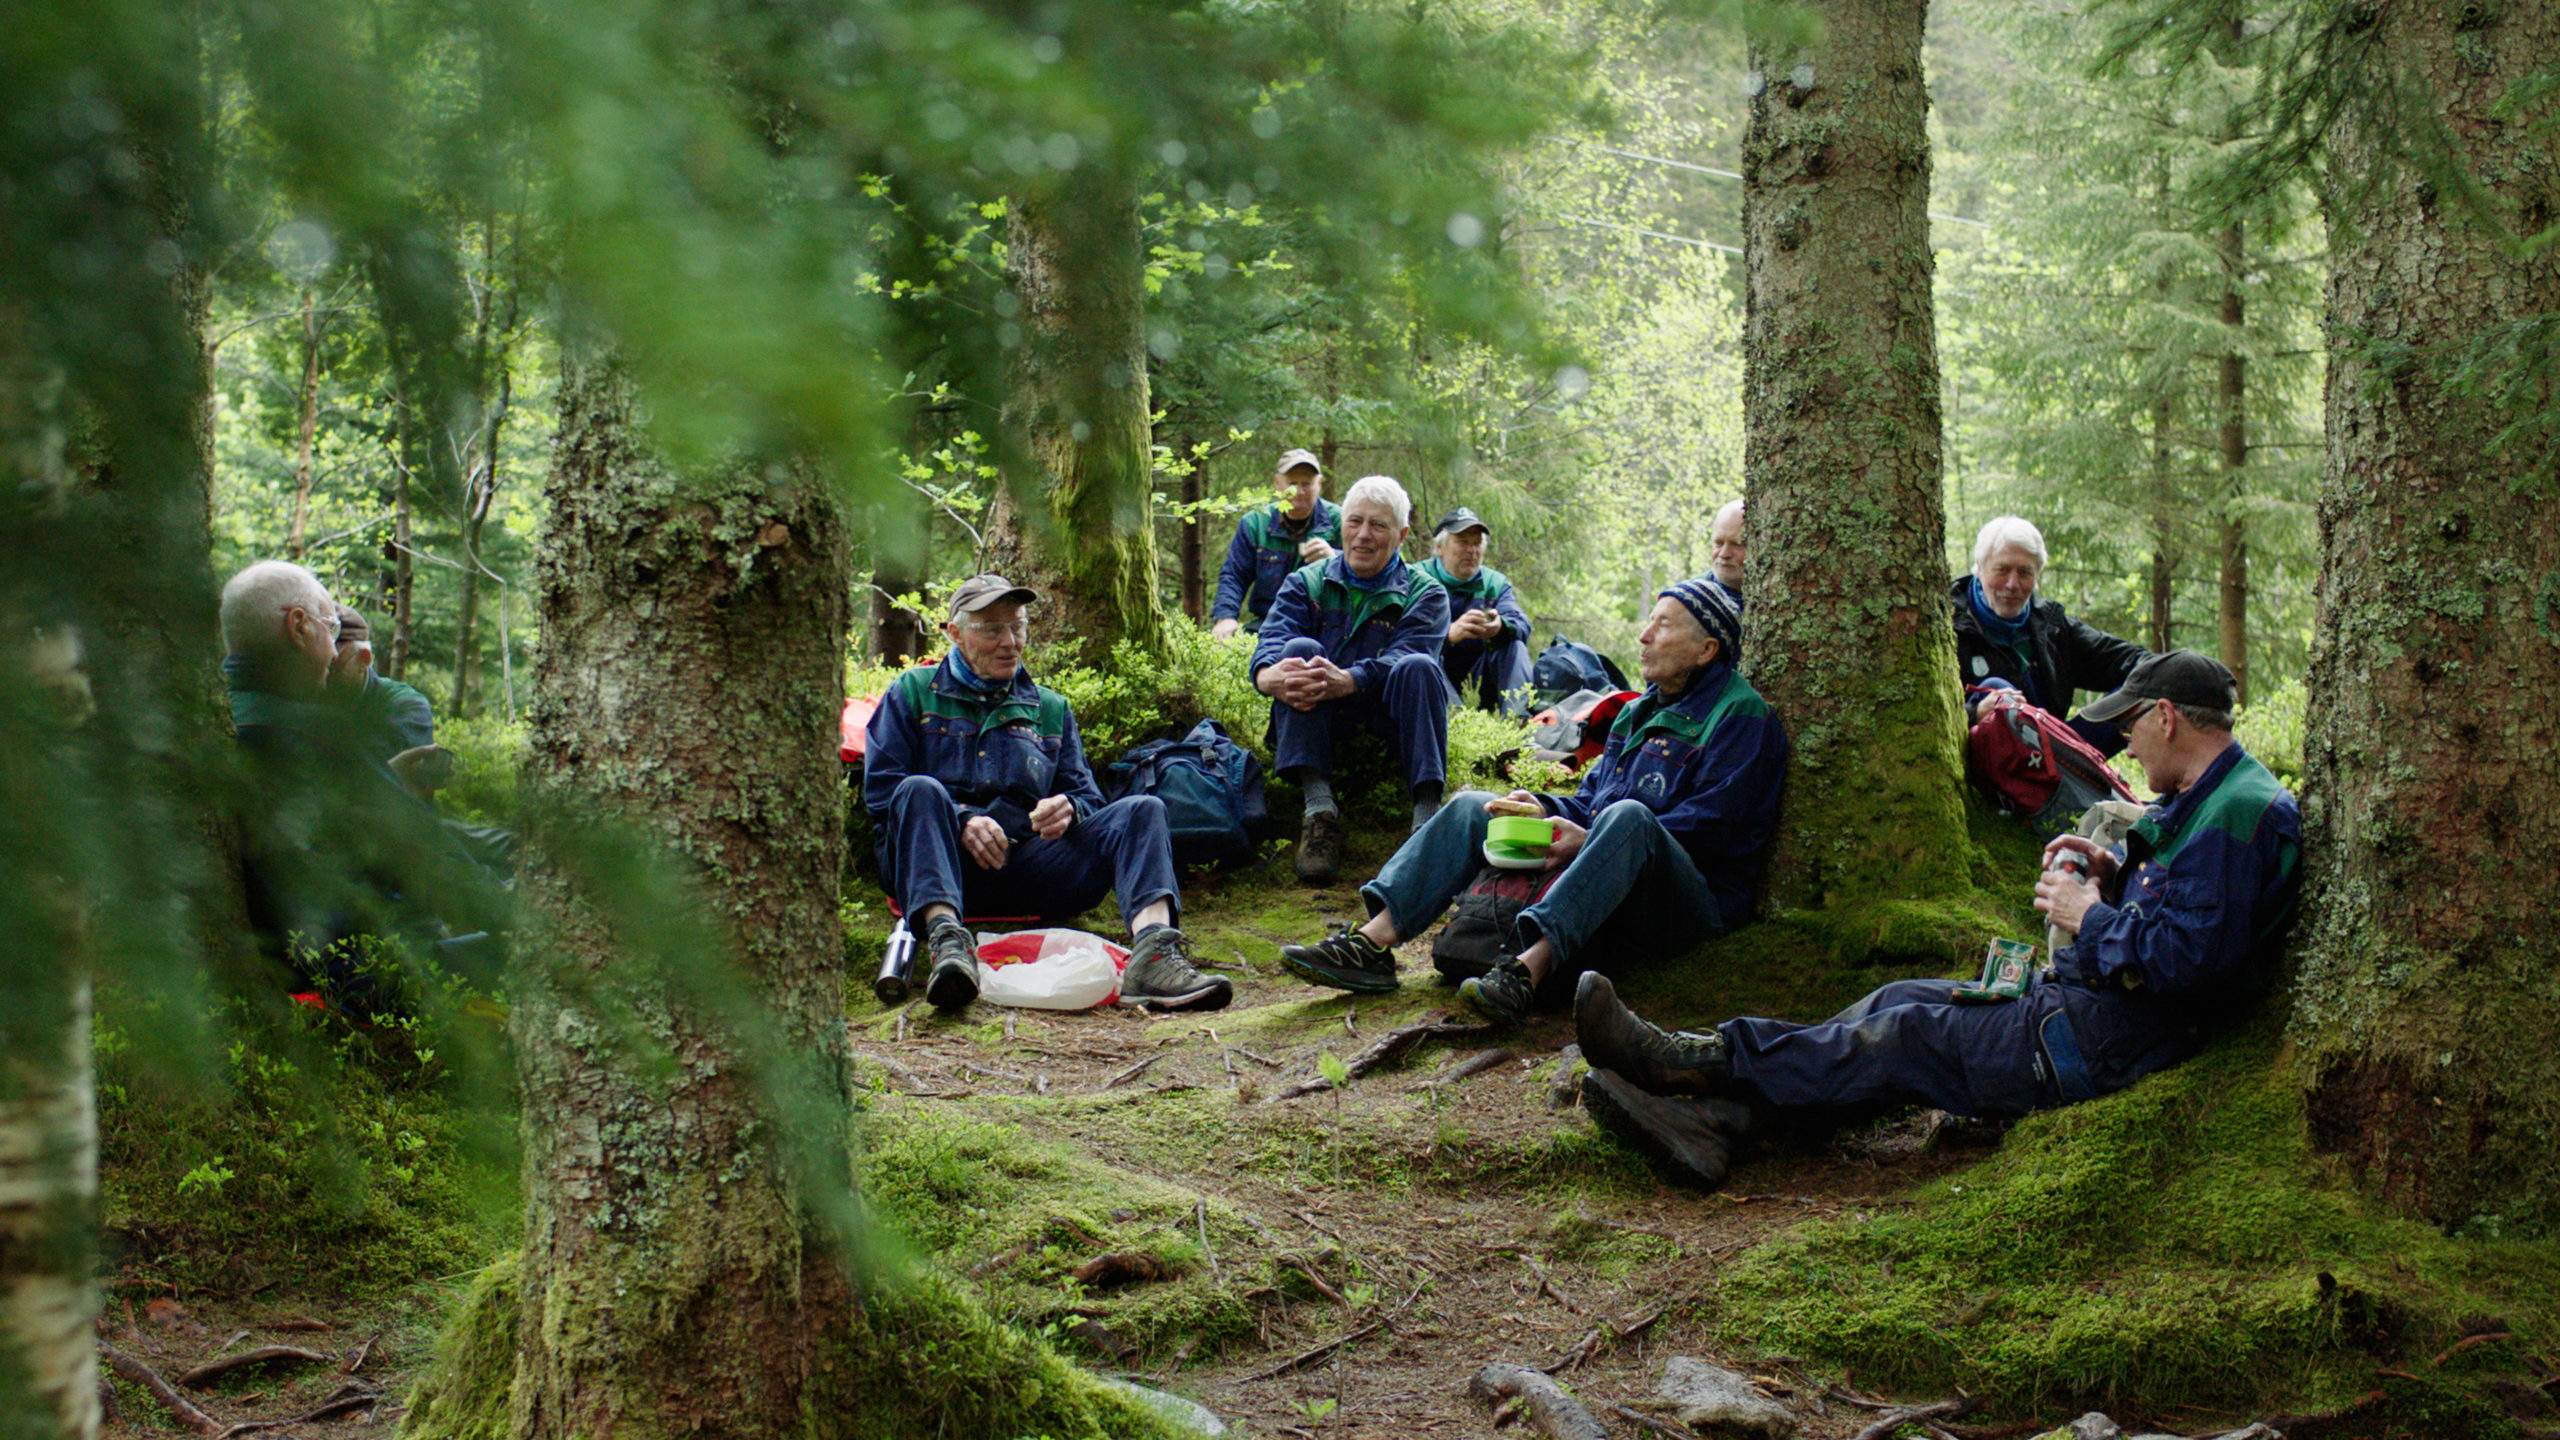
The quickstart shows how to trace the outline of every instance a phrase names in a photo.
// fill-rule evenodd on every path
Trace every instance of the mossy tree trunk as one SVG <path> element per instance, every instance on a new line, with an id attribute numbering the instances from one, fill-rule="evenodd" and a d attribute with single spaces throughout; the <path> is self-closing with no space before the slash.
<path id="1" fill-rule="evenodd" d="M 1755 38 L 1744 165 L 1746 474 L 1752 539 L 1745 669 L 1786 721 L 1795 749 L 1771 890 L 1783 905 L 1969 893 L 1962 858 L 1963 816 L 1953 636 L 1945 611 L 1939 384 L 1934 344 L 1927 206 L 1929 167 L 1921 61 L 1924 0 L 1829 0 L 1806 7 L 1820 16 L 1823 38 L 1808 47 Z"/>
<path id="2" fill-rule="evenodd" d="M 1126 175 L 1079 173 L 1073 183 L 1014 203 L 1008 229 L 1009 255 L 1024 331 L 1006 407 L 1008 475 L 988 523 L 994 569 L 1041 590 L 1045 599 L 1034 620 L 1038 639 L 1096 661 L 1121 637 L 1158 647 L 1165 622 L 1153 512 L 1151 431 L 1145 345 L 1143 251 L 1135 181 Z"/>
<path id="3" fill-rule="evenodd" d="M 2336 193 L 2328 299 L 2327 459 L 2319 511 L 2322 564 L 2306 750 L 2306 905 L 2291 1025 L 2312 1137 L 2391 1204 L 2445 1224 L 2493 1216 L 2510 1225 L 2560 1223 L 2560 983 L 2550 921 L 2560 849 L 2560 507 L 2548 476 L 2532 479 L 2533 447 L 2500 448 L 2502 412 L 2444 382 L 2449 355 L 2492 325 L 2560 311 L 2560 250 L 2527 257 L 2419 174 L 2394 165 L 2382 147 L 2407 141 L 2342 126 L 2330 137 Z M 2439 133 L 2501 220 L 2529 235 L 2560 216 L 2547 127 L 2492 108 L 2560 50 L 2560 6 L 2382 6 L 2371 11 L 2369 94 L 2392 86 L 2433 111 Z"/>
<path id="4" fill-rule="evenodd" d="M 612 363 L 585 354 L 566 366 L 539 579 L 542 640 L 528 774 L 543 802 L 525 894 L 537 917 L 512 1012 L 523 1090 L 527 1216 L 513 1403 L 516 1437 L 680 1434 L 761 1437 L 799 1433 L 856 1303 L 848 1274 L 826 1236 L 851 1196 L 842 1021 L 842 942 L 835 918 L 844 784 L 834 752 L 849 585 L 845 538 L 831 502 L 791 466 L 742 463 L 708 474 L 677 474 L 652 454 L 628 380 Z"/>

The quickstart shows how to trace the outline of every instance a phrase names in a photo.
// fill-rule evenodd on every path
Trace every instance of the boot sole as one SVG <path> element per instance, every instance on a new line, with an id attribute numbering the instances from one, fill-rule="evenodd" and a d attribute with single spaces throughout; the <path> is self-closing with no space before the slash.
<path id="1" fill-rule="evenodd" d="M 1341 974 L 1297 960 L 1284 952 L 1281 958 L 1282 967 L 1291 973 L 1314 984 L 1356 993 L 1387 993 L 1401 988 L 1400 979 L 1394 976 L 1357 976 Z"/>
<path id="2" fill-rule="evenodd" d="M 979 993 L 979 987 L 975 980 L 955 969 L 933 976 L 927 988 L 925 997 L 931 1006 L 944 1010 L 961 1010 L 974 1002 Z"/>
<path id="3" fill-rule="evenodd" d="M 1510 1026 L 1518 1026 L 1526 1023 L 1530 1017 L 1526 1011 L 1516 1013 L 1500 1005 L 1483 994 L 1477 979 L 1471 978 L 1458 985 L 1459 999 L 1474 1013 L 1497 1023 Z"/>
<path id="4" fill-rule="evenodd" d="M 1613 1072 L 1598 1069 L 1583 1078 L 1582 1103 L 1598 1128 L 1643 1157 L 1659 1176 L 1672 1183 L 1710 1193 L 1724 1184 L 1740 1136 L 1684 1135 L 1670 1132 L 1689 1129 L 1710 1130 L 1715 1113 L 1728 1108 L 1742 1112 L 1747 1122 L 1748 1111 L 1736 1103 L 1667 1099 L 1647 1094 Z M 1668 1107 L 1694 1108 L 1694 1117 L 1680 1117 Z"/>
<path id="5" fill-rule="evenodd" d="M 1136 995 L 1122 994 L 1118 1003 L 1127 1007 L 1176 1011 L 1198 1010 L 1206 1011 L 1226 1008 L 1232 998 L 1232 986 L 1211 984 L 1195 990 L 1173 995 Z"/>

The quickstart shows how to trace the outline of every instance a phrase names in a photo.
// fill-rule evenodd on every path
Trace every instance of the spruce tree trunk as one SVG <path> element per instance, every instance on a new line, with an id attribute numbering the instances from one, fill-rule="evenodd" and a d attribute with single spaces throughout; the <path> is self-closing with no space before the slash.
<path id="1" fill-rule="evenodd" d="M 854 1292 L 817 1219 L 849 1201 L 841 940 L 836 915 L 845 786 L 835 754 L 848 583 L 845 537 L 829 501 L 788 468 L 746 462 L 710 476 L 675 475 L 648 448 L 626 378 L 610 364 L 582 356 L 566 367 L 539 582 L 542 642 L 528 775 L 541 800 L 537 862 L 522 885 L 538 919 L 512 1012 L 523 1090 L 526 1215 L 513 1421 L 520 1440 L 625 1434 L 758 1437 L 803 1433 L 828 1343 L 843 1334 Z M 792 1065 L 804 1068 L 787 1108 L 774 1095 Z"/>
<path id="2" fill-rule="evenodd" d="M 1135 183 L 1125 176 L 1081 175 L 1054 194 L 1017 200 L 1007 232 L 1014 285 L 1022 302 L 1025 339 L 1014 368 L 1005 416 L 1013 461 L 988 521 L 992 568 L 1043 592 L 1033 623 L 1039 640 L 1096 662 L 1123 636 L 1151 649 L 1160 646 L 1164 622 L 1152 502 L 1152 442 L 1143 322 L 1143 254 Z"/>
<path id="3" fill-rule="evenodd" d="M 1745 670 L 1784 720 L 1795 747 L 1771 889 L 1786 905 L 1969 892 L 1959 837 L 1964 828 L 1953 635 L 1945 609 L 1939 380 L 1935 354 L 1927 209 L 1929 158 L 1921 64 L 1924 0 L 1823 0 L 1824 38 L 1809 51 L 1755 39 L 1744 166 L 1746 466 L 1753 551 L 1747 586 Z"/>
<path id="4" fill-rule="evenodd" d="M 2178 562 L 2176 533 L 2180 503 L 2171 443 L 2174 400 L 2164 393 L 2152 405 L 2151 468 L 2152 552 L 2149 577 L 2149 632 L 2146 646 L 2157 653 L 2176 648 L 2174 638 L 2175 579 Z"/>
<path id="5" fill-rule="evenodd" d="M 286 558 L 300 562 L 306 547 L 310 497 L 314 474 L 314 454 L 320 373 L 320 329 L 313 286 L 305 284 L 302 294 L 303 371 L 298 394 L 299 425 L 297 449 L 295 499 L 285 547 Z"/>
<path id="6" fill-rule="evenodd" d="M 2527 482 L 2532 456 L 2498 449 L 2501 414 L 2443 384 L 2442 358 L 2489 326 L 2560 309 L 2560 250 L 2523 260 L 2416 174 L 2386 167 L 2379 140 L 2342 125 L 2330 138 L 2337 195 L 2328 296 L 2327 460 L 2320 504 L 2322 563 L 2306 748 L 2306 909 L 2291 1024 L 2312 1139 L 2392 1205 L 2450 1226 L 2489 1216 L 2509 1227 L 2560 1222 L 2560 991 L 2551 920 L 2560 849 L 2560 752 L 2551 703 L 2560 693 L 2560 513 L 2547 480 Z M 2529 233 L 2560 212 L 2546 131 L 2490 107 L 2560 50 L 2560 6 L 2383 6 L 2371 10 L 2373 62 L 2388 71 L 2348 83 L 2413 87 L 2506 222 Z M 2379 180 L 2368 196 L 2342 187 Z"/>

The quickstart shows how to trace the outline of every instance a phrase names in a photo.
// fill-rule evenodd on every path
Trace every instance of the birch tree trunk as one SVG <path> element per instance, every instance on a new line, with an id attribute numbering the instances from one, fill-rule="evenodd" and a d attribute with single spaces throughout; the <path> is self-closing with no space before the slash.
<path id="1" fill-rule="evenodd" d="M 1054 194 L 1018 200 L 1011 211 L 1008 247 L 1026 335 L 1014 369 L 1005 420 L 1024 473 L 1010 476 L 987 522 L 995 569 L 1043 592 L 1033 623 L 1041 639 L 1097 661 L 1123 636 L 1155 649 L 1164 626 L 1152 500 L 1152 444 L 1143 320 L 1143 248 L 1134 181 L 1122 175 L 1081 175 Z"/>
<path id="2" fill-rule="evenodd" d="M 2392 1205 L 2443 1224 L 2550 1225 L 2560 1208 L 2560 975 L 2550 921 L 2560 832 L 2560 512 L 2548 477 L 2529 479 L 2533 456 L 2497 445 L 2503 414 L 2443 383 L 2450 352 L 2491 325 L 2560 310 L 2560 250 L 2525 257 L 2417 174 L 2390 164 L 2383 138 L 2342 125 L 2330 136 L 2335 207 L 2328 298 L 2327 457 L 2319 512 L 2322 567 L 2308 713 L 2305 906 L 2291 1026 L 2312 1139 Z M 2530 113 L 2500 116 L 2491 107 L 2560 51 L 2560 6 L 2380 6 L 2369 11 L 2374 72 L 2341 83 L 2413 93 L 2505 222 L 2529 234 L 2560 216 L 2560 182 L 2549 165 L 2548 96 Z"/>
<path id="3" fill-rule="evenodd" d="M 853 1312 L 854 1288 L 823 1236 L 850 1200 L 841 939 L 835 915 L 845 786 L 835 754 L 848 583 L 845 539 L 831 502 L 789 467 L 747 463 L 705 477 L 672 473 L 649 449 L 629 381 L 610 363 L 586 355 L 566 366 L 539 581 L 542 640 L 528 774 L 545 808 L 525 889 L 540 929 L 512 1011 L 524 1101 L 526 1219 L 512 1421 L 519 1440 L 625 1434 L 758 1437 L 803 1433 L 825 1355 Z"/>
<path id="4" fill-rule="evenodd" d="M 1921 56 L 1925 0 L 1820 0 L 1823 39 L 1809 49 L 1754 39 L 1750 120 L 1744 150 L 1746 475 L 1752 544 L 1744 669 L 1785 721 L 1795 748 L 1771 890 L 1786 905 L 1970 892 L 1958 837 L 1964 827 L 1953 636 L 1945 608 L 1940 420 L 1927 210 L 1929 159 Z"/>

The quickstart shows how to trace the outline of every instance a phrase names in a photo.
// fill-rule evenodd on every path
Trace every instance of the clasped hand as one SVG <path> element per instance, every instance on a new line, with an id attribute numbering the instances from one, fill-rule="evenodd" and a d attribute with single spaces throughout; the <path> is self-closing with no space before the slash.
<path id="1" fill-rule="evenodd" d="M 1357 683 L 1350 674 L 1324 656 L 1285 658 L 1264 669 L 1257 683 L 1264 693 L 1301 712 L 1308 711 L 1322 703 L 1353 694 Z"/>
<path id="2" fill-rule="evenodd" d="M 1001 869 L 1008 861 L 1011 842 L 1000 824 L 988 815 L 970 817 L 962 832 L 963 847 L 975 863 L 986 869 Z M 1029 822 L 1038 838 L 1054 839 L 1065 834 L 1075 819 L 1073 802 L 1063 794 L 1043 798 L 1029 813 Z"/>

